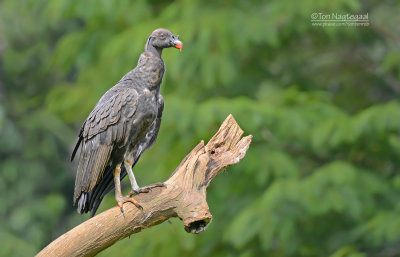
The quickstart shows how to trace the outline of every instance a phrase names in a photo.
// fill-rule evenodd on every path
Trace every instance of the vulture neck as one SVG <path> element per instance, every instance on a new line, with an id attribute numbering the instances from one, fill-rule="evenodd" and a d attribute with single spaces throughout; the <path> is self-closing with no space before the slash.
<path id="1" fill-rule="evenodd" d="M 139 58 L 137 66 L 129 73 L 123 78 L 130 79 L 135 82 L 136 85 L 149 89 L 151 91 L 155 91 L 159 92 L 160 85 L 165 71 L 165 66 L 164 62 L 160 56 L 162 54 L 155 48 L 150 48 L 146 47 L 146 50 Z"/>
<path id="2" fill-rule="evenodd" d="M 146 48 L 145 50 L 153 53 L 157 55 L 156 56 L 160 57 L 161 59 L 162 50 L 164 49 L 160 48 L 157 48 L 150 44 L 147 44 Z"/>

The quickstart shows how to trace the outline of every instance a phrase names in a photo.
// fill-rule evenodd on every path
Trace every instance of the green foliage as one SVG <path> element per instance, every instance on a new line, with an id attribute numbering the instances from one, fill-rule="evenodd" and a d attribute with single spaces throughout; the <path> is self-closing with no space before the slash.
<path id="1" fill-rule="evenodd" d="M 157 226 L 123 240 L 99 256 L 326 256 L 336 257 L 396 256 L 400 250 L 400 132 L 400 89 L 399 18 L 400 5 L 392 1 L 361 0 L 317 1 L 232 1 L 228 4 L 221 1 L 118 1 L 114 0 L 86 1 L 2 0 L 0 7 L 0 256 L 32 256 L 52 240 L 89 217 L 77 215 L 72 206 L 75 164 L 69 164 L 69 157 L 80 126 L 102 94 L 135 65 L 149 33 L 157 27 L 165 27 L 180 35 L 185 47 L 181 53 L 169 48 L 163 54 L 167 69 L 161 90 L 165 100 L 165 109 L 159 137 L 154 147 L 145 154 L 135 168 L 140 185 L 165 180 L 188 152 L 201 140 L 208 141 L 228 114 L 232 113 L 247 134 L 253 134 L 254 140 L 245 159 L 214 180 L 208 191 L 208 200 L 214 219 L 205 232 L 198 236 L 186 234 L 179 219 Z M 369 13 L 370 27 L 312 27 L 309 16 L 314 12 L 331 13 Z M 100 206 L 100 212 L 116 204 L 111 193 Z"/>

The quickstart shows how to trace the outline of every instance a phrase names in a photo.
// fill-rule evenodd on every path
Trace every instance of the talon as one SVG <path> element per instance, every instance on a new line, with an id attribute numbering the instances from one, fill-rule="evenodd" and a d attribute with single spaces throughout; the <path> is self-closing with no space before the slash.
<path id="1" fill-rule="evenodd" d="M 123 204 L 127 202 L 129 202 L 135 205 L 138 209 L 143 210 L 143 207 L 139 204 L 140 203 L 133 198 L 128 196 L 124 197 L 121 197 L 118 201 L 117 199 L 117 203 L 120 209 L 121 209 L 121 212 L 123 215 L 124 211 Z"/>
<path id="2" fill-rule="evenodd" d="M 137 190 L 132 189 L 129 193 L 129 195 L 128 193 L 129 197 L 131 197 L 139 194 L 139 191 Z"/>
<path id="3" fill-rule="evenodd" d="M 163 182 L 160 182 L 150 185 L 152 188 L 158 187 L 162 187 L 167 188 L 166 184 Z"/>
<path id="4" fill-rule="evenodd" d="M 142 187 L 144 188 L 139 189 L 139 193 L 146 193 L 150 192 L 152 188 L 147 186 L 146 187 Z"/>
<path id="5" fill-rule="evenodd" d="M 133 198 L 131 197 L 126 200 L 132 203 L 138 208 L 142 210 L 143 210 L 143 207 L 139 204 L 140 203 Z"/>
<path id="6" fill-rule="evenodd" d="M 120 209 L 122 214 L 124 214 L 123 202 L 118 201 L 117 203 Z"/>
<path id="7" fill-rule="evenodd" d="M 124 212 L 123 214 L 122 212 L 114 217 L 118 218 L 122 216 L 124 217 Z"/>

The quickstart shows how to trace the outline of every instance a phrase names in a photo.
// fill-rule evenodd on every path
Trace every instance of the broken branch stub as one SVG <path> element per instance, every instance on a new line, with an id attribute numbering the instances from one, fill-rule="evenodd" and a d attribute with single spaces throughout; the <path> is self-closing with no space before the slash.
<path id="1" fill-rule="evenodd" d="M 251 142 L 252 137 L 251 135 L 241 138 L 243 131 L 236 122 L 232 115 L 229 115 L 223 123 L 218 131 L 210 140 L 206 146 L 203 141 L 198 144 L 179 166 L 169 179 L 165 182 L 167 185 L 182 185 L 182 196 L 180 200 L 182 204 L 175 210 L 178 216 L 183 221 L 185 230 L 192 233 L 199 233 L 203 231 L 212 218 L 206 199 L 206 189 L 213 178 L 229 165 L 237 163 L 243 159 Z"/>

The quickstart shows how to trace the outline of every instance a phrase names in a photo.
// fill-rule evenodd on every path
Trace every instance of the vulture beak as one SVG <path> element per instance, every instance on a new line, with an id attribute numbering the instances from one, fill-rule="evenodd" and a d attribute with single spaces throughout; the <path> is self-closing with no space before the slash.
<path id="1" fill-rule="evenodd" d="M 182 51 L 183 45 L 183 43 L 179 40 L 177 39 L 173 41 L 173 46 L 181 51 Z"/>

